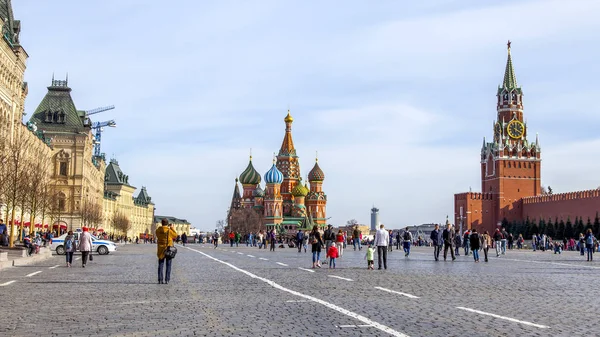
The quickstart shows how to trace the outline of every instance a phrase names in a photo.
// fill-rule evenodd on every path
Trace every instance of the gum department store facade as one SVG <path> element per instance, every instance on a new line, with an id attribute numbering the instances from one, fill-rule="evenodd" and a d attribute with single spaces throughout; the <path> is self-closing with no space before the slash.
<path id="1" fill-rule="evenodd" d="M 553 194 L 542 193 L 541 176 L 541 148 L 537 134 L 534 141 L 529 141 L 533 138 L 528 136 L 528 129 L 524 119 L 523 92 L 517 81 L 513 66 L 509 41 L 508 46 L 508 57 L 503 80 L 497 91 L 497 117 L 493 130 L 493 141 L 488 143 L 484 137 L 481 152 L 481 193 L 468 192 L 454 195 L 455 221 L 457 225 L 463 220 L 463 229 L 474 228 L 492 231 L 504 221 L 522 223 L 528 218 L 532 220 L 553 219 L 573 220 L 578 217 L 594 219 L 600 210 L 600 190 L 592 190 Z"/>
<path id="2" fill-rule="evenodd" d="M 85 111 L 77 110 L 71 96 L 71 89 L 66 81 L 52 79 L 48 92 L 32 115 L 28 123 L 23 123 L 25 99 L 29 90 L 24 77 L 28 55 L 19 42 L 20 21 L 14 19 L 10 0 L 0 0 L 0 23 L 2 27 L 2 40 L 0 44 L 0 141 L 5 149 L 16 141 L 27 145 L 24 154 L 33 162 L 44 162 L 47 166 L 45 170 L 56 199 L 55 212 L 61 212 L 59 220 L 47 213 L 42 220 L 40 215 L 23 214 L 17 206 L 15 224 L 26 223 L 30 226 L 42 228 L 50 223 L 59 228 L 75 229 L 82 226 L 80 210 L 84 203 L 98 204 L 102 209 L 102 223 L 93 227 L 121 235 L 113 226 L 112 219 L 115 212 L 119 212 L 129 219 L 132 228 L 125 234 L 131 238 L 143 233 L 154 233 L 154 205 L 145 187 L 134 197 L 136 188 L 129 184 L 129 177 L 122 172 L 116 160 L 111 160 L 107 166 L 104 155 L 95 156 L 93 150 L 96 139 L 92 131 L 92 123 Z M 0 216 L 8 225 L 12 215 L 0 198 Z M 182 232 L 189 232 L 189 224 L 177 228 Z"/>

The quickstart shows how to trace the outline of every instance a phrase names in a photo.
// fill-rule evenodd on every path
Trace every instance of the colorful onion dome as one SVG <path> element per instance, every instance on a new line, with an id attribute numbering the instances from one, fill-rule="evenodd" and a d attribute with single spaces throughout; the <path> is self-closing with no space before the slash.
<path id="1" fill-rule="evenodd" d="M 283 176 L 282 172 L 278 170 L 274 162 L 273 165 L 269 171 L 268 170 L 264 177 L 266 183 L 271 184 L 281 184 L 283 181 L 284 176 Z"/>
<path id="2" fill-rule="evenodd" d="M 257 186 L 255 190 L 252 193 L 253 197 L 264 197 L 265 193 L 263 189 L 259 186 Z"/>
<path id="3" fill-rule="evenodd" d="M 298 197 L 306 197 L 309 192 L 309 189 L 302 185 L 301 179 L 298 184 L 293 188 L 291 192 L 293 196 Z"/>
<path id="4" fill-rule="evenodd" d="M 244 185 L 256 185 L 260 184 L 261 180 L 261 175 L 257 172 L 253 166 L 252 161 L 252 157 L 250 157 L 250 160 L 248 165 L 246 169 L 240 174 L 239 178 L 240 182 Z"/>
<path id="5" fill-rule="evenodd" d="M 287 123 L 292 123 L 294 120 L 290 113 L 289 109 L 287 115 L 284 119 L 284 122 Z"/>
<path id="6" fill-rule="evenodd" d="M 317 159 L 314 166 L 308 175 L 308 180 L 312 182 L 313 181 L 323 181 L 324 179 L 324 174 L 318 164 L 318 160 Z"/>

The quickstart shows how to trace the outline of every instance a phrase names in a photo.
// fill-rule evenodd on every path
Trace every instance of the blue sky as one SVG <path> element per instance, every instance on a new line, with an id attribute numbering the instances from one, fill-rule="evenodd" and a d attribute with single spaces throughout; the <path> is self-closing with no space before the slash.
<path id="1" fill-rule="evenodd" d="M 99 119 L 116 119 L 118 127 L 104 132 L 102 150 L 117 159 L 135 187 L 146 186 L 157 205 L 157 213 L 185 218 L 198 228 L 213 229 L 216 221 L 225 217 L 236 177 L 245 169 L 251 147 L 255 166 L 262 174 L 270 167 L 272 153 L 279 150 L 284 132 L 283 119 L 289 106 L 294 117 L 293 134 L 304 176 L 314 165 L 315 150 L 326 176 L 323 188 L 328 195 L 328 215 L 336 226 L 354 218 L 368 224 L 371 205 L 379 206 L 381 221 L 391 228 L 412 224 L 444 221 L 447 214 L 452 218 L 454 193 L 480 189 L 479 154 L 483 136 L 492 137 L 497 87 L 502 80 L 506 59 L 506 41 L 510 38 L 517 78 L 524 91 L 525 112 L 530 138 L 539 132 L 542 149 L 542 183 L 559 192 L 600 187 L 597 171 L 600 78 L 600 1 L 456 1 L 448 0 L 417 2 L 391 1 L 187 1 L 113 0 L 93 1 L 65 0 L 61 1 L 13 1 L 15 17 L 22 21 L 21 42 L 30 56 L 25 77 L 30 89 L 25 111 L 31 115 L 43 97 L 54 73 L 59 80 L 68 72 L 73 97 L 78 110 L 113 104 L 117 109 L 100 114 Z"/>

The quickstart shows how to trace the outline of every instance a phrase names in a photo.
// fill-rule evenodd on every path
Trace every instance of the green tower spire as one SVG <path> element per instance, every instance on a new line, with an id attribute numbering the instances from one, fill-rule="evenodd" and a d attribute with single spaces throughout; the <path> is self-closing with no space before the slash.
<path id="1" fill-rule="evenodd" d="M 512 62 L 511 53 L 511 41 L 509 40 L 507 44 L 508 50 L 508 56 L 504 77 L 503 84 L 503 88 L 510 90 L 518 88 L 518 86 L 513 66 Z"/>

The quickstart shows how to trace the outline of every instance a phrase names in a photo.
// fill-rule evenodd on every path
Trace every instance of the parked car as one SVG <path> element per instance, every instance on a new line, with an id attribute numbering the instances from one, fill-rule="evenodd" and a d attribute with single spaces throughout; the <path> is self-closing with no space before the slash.
<path id="1" fill-rule="evenodd" d="M 115 243 L 111 241 L 98 238 L 92 235 L 92 251 L 96 252 L 100 255 L 105 255 L 110 253 L 116 251 L 117 247 Z M 65 255 L 64 242 L 65 238 L 68 234 L 64 234 L 60 236 L 52 239 L 52 243 L 50 249 L 54 251 L 59 255 Z M 79 236 L 82 232 L 73 232 L 75 239 L 76 247 L 78 244 Z"/>

